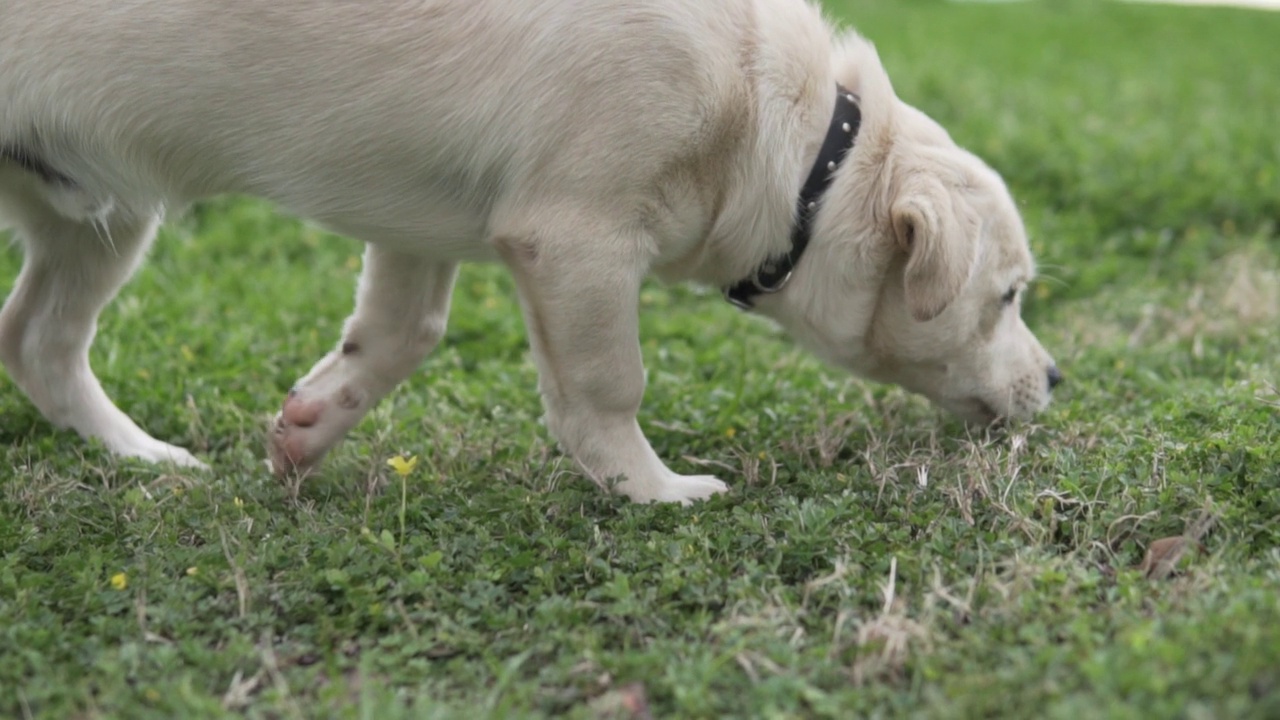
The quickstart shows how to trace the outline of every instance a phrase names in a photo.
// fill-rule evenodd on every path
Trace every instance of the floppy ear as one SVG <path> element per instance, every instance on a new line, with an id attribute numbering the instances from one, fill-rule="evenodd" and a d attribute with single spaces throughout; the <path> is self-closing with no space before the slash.
<path id="1" fill-rule="evenodd" d="M 904 279 L 906 299 L 912 316 L 920 322 L 933 319 L 955 300 L 969 279 L 977 259 L 977 223 L 958 215 L 965 211 L 955 203 L 952 192 L 934 177 L 917 175 L 906 182 L 891 206 L 891 220 L 897 244 L 908 256 Z"/>

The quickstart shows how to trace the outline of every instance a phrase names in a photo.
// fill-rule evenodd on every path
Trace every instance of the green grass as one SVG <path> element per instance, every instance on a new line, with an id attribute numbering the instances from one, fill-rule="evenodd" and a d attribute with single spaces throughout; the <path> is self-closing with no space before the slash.
<path id="1" fill-rule="evenodd" d="M 358 247 L 239 200 L 209 204 L 166 230 L 147 267 L 104 316 L 92 359 L 110 394 L 148 430 L 212 459 L 212 475 L 190 475 L 119 461 L 44 423 L 3 374 L 0 381 L 0 685 L 0 715 L 59 717 L 451 717 L 628 716 L 622 702 L 641 686 L 654 717 L 1275 717 L 1280 715 L 1280 179 L 1278 14 L 1067 2 L 992 5 L 848 2 L 831 8 L 875 40 L 902 97 L 928 111 L 1005 175 L 1021 203 L 1045 277 L 1033 290 L 1027 316 L 1069 377 L 1052 409 L 1035 425 L 998 438 L 973 437 L 915 397 L 832 373 L 708 292 L 653 286 L 644 291 L 643 345 L 651 377 L 642 419 L 659 453 L 683 473 L 709 467 L 731 483 L 733 494 L 690 509 L 632 505 L 594 490 L 548 440 L 510 282 L 497 268 L 468 267 L 459 285 L 448 339 L 418 375 L 380 406 L 294 499 L 263 470 L 262 428 L 291 382 L 335 342 L 351 301 Z M 1148 579 L 1138 567 L 1150 542 L 1187 532 L 1207 548 L 1166 579 Z M 398 451 L 425 459 L 404 482 L 384 465 Z M 0 257 L 6 289 L 21 262 L 16 250 Z"/>

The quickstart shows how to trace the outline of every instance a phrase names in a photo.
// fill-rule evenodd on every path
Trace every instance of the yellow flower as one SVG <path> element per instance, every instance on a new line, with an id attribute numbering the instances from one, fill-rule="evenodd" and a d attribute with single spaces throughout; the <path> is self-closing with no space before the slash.
<path id="1" fill-rule="evenodd" d="M 726 437 L 731 438 L 735 437 L 736 433 L 736 429 L 733 427 L 728 427 L 725 432 Z"/>
<path id="2" fill-rule="evenodd" d="M 121 572 L 114 575 L 110 578 L 111 587 L 117 590 L 123 590 L 127 588 L 128 580 L 126 573 Z"/>
<path id="3" fill-rule="evenodd" d="M 199 568 L 196 566 L 191 566 L 186 569 L 186 575 L 191 576 L 196 576 L 199 572 Z"/>
<path id="4" fill-rule="evenodd" d="M 398 455 L 387 460 L 387 465 L 392 468 L 395 473 L 402 477 L 407 477 L 416 467 L 418 463 L 418 459 L 416 455 L 412 455 L 408 457 Z"/>
<path id="5" fill-rule="evenodd" d="M 236 496 L 233 499 L 233 504 L 238 508 L 244 508 L 244 501 L 240 497 Z"/>

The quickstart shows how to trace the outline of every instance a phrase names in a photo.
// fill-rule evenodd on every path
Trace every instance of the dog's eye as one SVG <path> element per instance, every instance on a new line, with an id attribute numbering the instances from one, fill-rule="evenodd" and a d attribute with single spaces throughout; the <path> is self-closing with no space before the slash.
<path id="1" fill-rule="evenodd" d="M 1018 289 L 1016 286 L 1011 288 L 1002 296 L 1001 300 L 1004 305 L 1011 305 L 1017 297 Z"/>

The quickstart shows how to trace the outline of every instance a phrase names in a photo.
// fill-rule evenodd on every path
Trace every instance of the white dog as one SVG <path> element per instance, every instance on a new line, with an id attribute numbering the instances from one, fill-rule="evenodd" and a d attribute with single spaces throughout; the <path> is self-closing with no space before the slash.
<path id="1" fill-rule="evenodd" d="M 192 454 L 148 436 L 106 397 L 86 359 L 99 313 L 139 264 L 165 212 L 211 194 L 253 194 L 368 243 L 354 311 L 337 346 L 292 389 L 270 433 L 271 457 L 280 472 L 309 469 L 382 397 L 413 372 L 444 334 L 452 284 L 460 261 L 502 261 L 517 282 L 551 432 L 593 479 L 638 501 L 687 501 L 726 490 L 714 477 L 677 475 L 657 457 L 635 420 L 645 384 L 637 335 L 637 290 L 646 274 L 727 288 L 733 301 L 774 319 L 825 360 L 876 380 L 898 383 L 975 422 L 1028 416 L 1043 408 L 1061 375 L 1019 316 L 1019 292 L 1033 276 L 1033 263 L 1016 208 L 997 174 L 954 144 L 940 126 L 897 99 L 871 45 L 852 33 L 840 38 L 804 0 L 393 0 L 386 3 L 225 0 L 6 0 L 0 8 L 0 211 L 25 248 L 25 264 L 0 313 L 0 360 L 45 417 L 126 456 L 199 466 Z"/>

